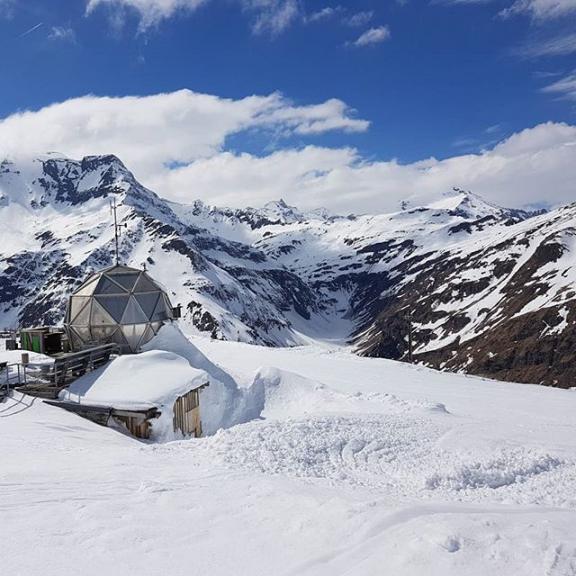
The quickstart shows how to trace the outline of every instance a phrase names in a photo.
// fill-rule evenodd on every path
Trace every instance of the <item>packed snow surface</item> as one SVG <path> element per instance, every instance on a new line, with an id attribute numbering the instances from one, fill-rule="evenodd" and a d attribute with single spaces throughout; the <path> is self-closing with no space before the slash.
<path id="1" fill-rule="evenodd" d="M 568 576 L 576 574 L 576 398 L 574 391 L 498 382 L 439 372 L 380 359 L 360 358 L 337 349 L 315 346 L 291 349 L 274 349 L 194 338 L 189 348 L 182 334 L 163 332 L 160 342 L 212 378 L 221 383 L 212 399 L 228 402 L 220 428 L 202 439 L 145 444 L 33 399 L 17 395 L 0 405 L 0 542 L 0 573 L 13 575 L 122 574 L 296 575 L 413 576 Z"/>

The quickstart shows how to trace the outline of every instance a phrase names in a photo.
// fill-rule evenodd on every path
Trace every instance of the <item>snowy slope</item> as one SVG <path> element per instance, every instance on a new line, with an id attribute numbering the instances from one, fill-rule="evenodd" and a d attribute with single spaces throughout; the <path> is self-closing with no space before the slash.
<path id="1" fill-rule="evenodd" d="M 395 214 L 335 216 L 324 210 L 305 213 L 278 200 L 261 208 L 226 209 L 195 202 L 186 206 L 168 202 L 143 187 L 115 156 L 89 157 L 79 161 L 49 156 L 16 165 L 4 161 L 0 168 L 0 327 L 61 322 L 68 293 L 92 270 L 111 264 L 113 241 L 109 203 L 112 195 L 118 200 L 120 220 L 127 227 L 121 241 L 122 260 L 135 267 L 145 264 L 152 275 L 168 287 L 173 301 L 184 306 L 183 324 L 213 338 L 283 346 L 330 340 L 350 344 L 359 354 L 405 360 L 408 355 L 408 324 L 411 317 L 415 358 L 429 365 L 516 381 L 570 387 L 575 377 L 576 315 L 574 281 L 576 204 L 539 216 L 492 205 L 472 193 L 455 189 L 440 198 L 414 198 Z"/>
<path id="2" fill-rule="evenodd" d="M 259 418 L 220 431 L 204 439 L 146 445 L 68 413 L 22 396 L 0 405 L 2 464 L 0 468 L 1 573 L 46 576 L 81 573 L 88 575 L 137 573 L 142 575 L 169 574 L 331 575 L 371 576 L 385 572 L 399 576 L 511 576 L 570 576 L 576 568 L 576 392 L 535 386 L 523 386 L 437 372 L 387 360 L 358 357 L 331 347 L 271 348 L 193 338 L 205 365 L 207 361 L 246 390 L 256 387 L 265 398 Z"/>

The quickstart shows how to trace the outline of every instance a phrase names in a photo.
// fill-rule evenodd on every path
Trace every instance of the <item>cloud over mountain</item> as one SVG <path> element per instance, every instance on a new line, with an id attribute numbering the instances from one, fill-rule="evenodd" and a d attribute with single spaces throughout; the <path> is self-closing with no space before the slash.
<path id="1" fill-rule="evenodd" d="M 317 104 L 299 106 L 278 94 L 251 96 L 236 100 L 182 90 L 176 92 L 151 96 L 114 98 L 90 96 L 72 99 L 37 110 L 14 114 L 0 121 L 0 155 L 18 157 L 54 151 L 73 157 L 113 153 L 122 158 L 142 182 L 166 197 L 183 202 L 198 198 L 211 203 L 239 206 L 262 203 L 281 197 L 306 209 L 324 205 L 338 212 L 384 212 L 396 209 L 400 201 L 415 197 L 433 197 L 455 186 L 472 190 L 494 201 L 516 207 L 546 204 L 556 205 L 573 201 L 576 176 L 576 126 L 563 123 L 544 123 L 509 136 L 485 151 L 442 159 L 430 158 L 410 163 L 402 163 L 396 160 L 366 159 L 353 147 L 328 147 L 301 143 L 331 131 L 364 132 L 370 123 L 357 117 L 342 101 L 333 99 Z M 251 153 L 234 150 L 227 145 L 231 136 L 255 133 L 280 144 L 276 150 Z"/>

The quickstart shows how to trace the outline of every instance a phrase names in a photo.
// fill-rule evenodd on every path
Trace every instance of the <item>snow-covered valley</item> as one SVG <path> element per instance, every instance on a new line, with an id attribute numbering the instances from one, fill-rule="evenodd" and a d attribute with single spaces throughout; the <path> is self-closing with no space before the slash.
<path id="1" fill-rule="evenodd" d="M 234 383 L 248 399 L 238 423 L 203 438 L 162 443 L 144 443 L 18 393 L 0 405 L 1 464 L 0 469 L 0 573 L 13 575 L 108 574 L 156 574 L 339 575 L 539 575 L 566 576 L 576 574 L 576 391 L 499 382 L 469 376 L 448 374 L 383 359 L 358 357 L 339 347 L 317 345 L 278 349 L 191 337 L 202 369 Z"/>

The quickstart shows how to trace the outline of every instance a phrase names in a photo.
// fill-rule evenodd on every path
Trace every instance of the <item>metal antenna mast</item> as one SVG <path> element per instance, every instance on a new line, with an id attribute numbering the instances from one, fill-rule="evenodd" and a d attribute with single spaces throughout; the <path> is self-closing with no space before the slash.
<path id="1" fill-rule="evenodd" d="M 408 327 L 408 362 L 413 364 L 413 323 L 412 314 L 410 310 L 407 317 Z"/>
<path id="2" fill-rule="evenodd" d="M 116 266 L 120 265 L 119 264 L 119 238 L 121 234 L 122 227 L 127 228 L 127 223 L 121 224 L 117 224 L 117 209 L 116 200 L 117 199 L 113 198 L 111 204 L 111 211 L 113 212 L 114 220 L 114 225 L 115 247 L 115 258 Z"/>

